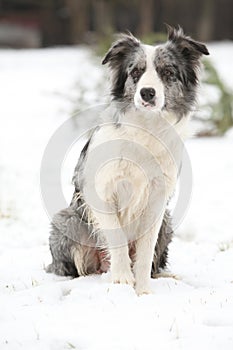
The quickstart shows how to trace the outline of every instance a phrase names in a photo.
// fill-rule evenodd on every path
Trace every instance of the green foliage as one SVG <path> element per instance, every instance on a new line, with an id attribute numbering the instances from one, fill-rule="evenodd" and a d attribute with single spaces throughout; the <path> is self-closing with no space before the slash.
<path id="1" fill-rule="evenodd" d="M 167 40 L 167 34 L 166 34 L 162 32 L 152 32 L 146 35 L 141 37 L 140 40 L 144 43 L 149 45 L 153 45 L 164 42 Z"/>
<path id="2" fill-rule="evenodd" d="M 101 36 L 102 37 L 99 37 L 97 41 L 96 52 L 97 55 L 103 57 L 107 51 L 108 51 L 111 46 L 112 42 L 117 38 L 114 35 L 113 31 L 110 31 L 109 29 L 109 33 Z"/>
<path id="3" fill-rule="evenodd" d="M 206 76 L 203 82 L 209 85 L 211 85 L 217 88 L 220 94 L 219 98 L 216 102 L 208 104 L 208 106 L 211 110 L 211 114 L 208 120 L 213 126 L 214 132 L 222 136 L 227 130 L 233 126 L 233 96 L 232 92 L 224 83 L 221 79 L 217 71 L 211 61 L 207 59 L 203 61 L 205 68 Z"/>

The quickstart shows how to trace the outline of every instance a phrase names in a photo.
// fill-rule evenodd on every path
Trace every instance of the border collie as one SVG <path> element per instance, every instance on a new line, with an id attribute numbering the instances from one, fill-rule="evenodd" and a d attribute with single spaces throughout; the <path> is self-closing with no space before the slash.
<path id="1" fill-rule="evenodd" d="M 190 115 L 195 106 L 199 79 L 200 57 L 209 54 L 205 45 L 186 36 L 181 28 L 176 29 L 168 26 L 168 39 L 166 43 L 156 46 L 144 45 L 130 33 L 121 35 L 105 55 L 102 63 L 107 64 L 110 70 L 112 101 L 101 116 L 102 121 L 92 134 L 82 151 L 74 173 L 73 181 L 75 189 L 70 206 L 54 216 L 50 238 L 50 248 L 53 260 L 46 270 L 61 275 L 81 276 L 89 274 L 109 271 L 113 283 L 125 283 L 134 286 L 137 294 L 149 293 L 150 277 L 154 277 L 167 263 L 168 246 L 172 238 L 172 232 L 167 204 L 174 192 L 181 164 L 182 152 L 182 141 L 185 137 Z"/>

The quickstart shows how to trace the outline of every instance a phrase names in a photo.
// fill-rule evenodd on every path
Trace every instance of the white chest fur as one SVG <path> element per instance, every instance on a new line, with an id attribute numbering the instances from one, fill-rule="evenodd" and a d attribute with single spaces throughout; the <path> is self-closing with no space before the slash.
<path id="1" fill-rule="evenodd" d="M 85 169 L 85 182 L 84 191 L 85 199 L 91 208 L 94 215 L 98 222 L 101 221 L 101 227 L 108 228 L 109 222 L 109 213 L 117 211 L 122 220 L 131 221 L 132 217 L 137 217 L 148 205 L 148 201 L 152 202 L 160 203 L 159 210 L 163 209 L 174 190 L 179 170 L 181 159 L 183 142 L 181 136 L 184 132 L 185 124 L 183 121 L 173 126 L 167 120 L 173 116 L 147 113 L 147 115 L 142 115 L 139 111 L 122 115 L 119 125 L 108 123 L 103 124 L 93 137 L 87 157 Z M 118 225 L 120 224 L 112 221 L 111 225 Z"/>

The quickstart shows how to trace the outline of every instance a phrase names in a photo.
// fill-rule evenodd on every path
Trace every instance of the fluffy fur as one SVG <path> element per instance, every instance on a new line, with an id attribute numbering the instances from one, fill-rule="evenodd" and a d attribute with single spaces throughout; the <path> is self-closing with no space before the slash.
<path id="1" fill-rule="evenodd" d="M 166 206 L 174 191 L 181 162 L 182 146 L 190 113 L 195 107 L 198 83 L 198 73 L 202 54 L 208 55 L 208 49 L 202 44 L 184 35 L 182 29 L 168 28 L 168 41 L 164 44 L 157 46 L 144 45 L 131 34 L 121 35 L 106 54 L 102 62 L 110 67 L 112 102 L 102 115 L 102 123 L 93 133 L 84 148 L 74 172 L 73 182 L 75 187 L 73 198 L 69 207 L 56 214 L 53 220 L 50 238 L 50 245 L 53 261 L 46 270 L 61 275 L 79 276 L 94 273 L 101 273 L 110 269 L 112 281 L 116 283 L 126 283 L 135 286 L 137 294 L 149 293 L 149 276 L 155 277 L 161 268 L 165 267 L 167 262 L 168 246 L 172 238 L 171 220 Z"/>

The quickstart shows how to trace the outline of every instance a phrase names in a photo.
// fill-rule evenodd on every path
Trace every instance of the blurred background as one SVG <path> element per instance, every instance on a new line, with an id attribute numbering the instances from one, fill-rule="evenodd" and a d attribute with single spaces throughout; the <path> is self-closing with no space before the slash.
<path id="1" fill-rule="evenodd" d="M 191 35 L 203 41 L 233 39 L 233 4 L 232 0 L 135 0 L 128 1 L 124 0 L 0 0 L 0 46 L 17 47 L 41 47 L 59 45 L 74 45 L 82 43 L 94 43 L 113 32 L 129 30 L 139 37 L 143 37 L 153 32 L 164 32 L 164 23 L 175 25 L 179 24 Z"/>
<path id="2" fill-rule="evenodd" d="M 229 56 L 230 52 L 230 42 L 233 38 L 233 0 L 133 0 L 4 0 L 0 0 L 0 48 L 25 49 L 35 49 L 53 47 L 85 47 L 98 56 L 103 56 L 111 44 L 114 33 L 128 30 L 148 44 L 152 44 L 166 40 L 166 33 L 165 23 L 175 26 L 180 25 L 186 33 L 196 39 L 210 44 L 218 42 L 218 48 L 214 45 L 214 50 L 218 49 L 218 55 L 222 56 L 220 50 Z M 204 127 L 195 134 L 199 136 L 222 135 L 233 125 L 233 104 L 232 93 L 228 79 L 229 71 L 227 67 L 223 68 L 220 76 L 218 67 L 221 56 L 216 62 L 208 59 L 203 60 L 206 72 L 203 78 L 203 83 L 209 87 L 203 93 L 206 97 L 201 103 L 201 112 L 196 111 L 194 119 L 198 122 L 204 123 Z M 84 87 L 81 80 L 77 86 L 74 109 L 82 109 L 88 101 L 83 98 L 89 88 Z M 97 102 L 102 96 L 102 92 L 106 87 L 105 80 L 103 77 L 94 88 Z M 220 43 L 228 42 L 228 46 L 220 47 Z M 228 65 L 225 61 L 224 65 Z"/>

